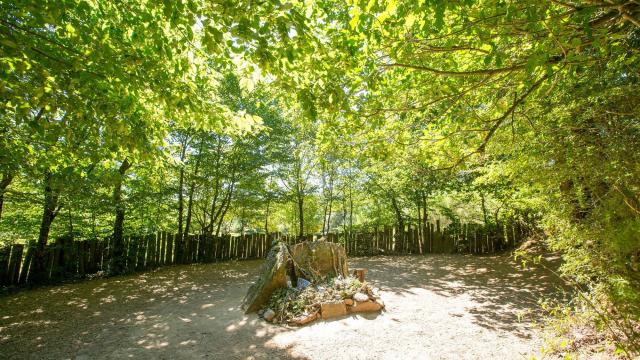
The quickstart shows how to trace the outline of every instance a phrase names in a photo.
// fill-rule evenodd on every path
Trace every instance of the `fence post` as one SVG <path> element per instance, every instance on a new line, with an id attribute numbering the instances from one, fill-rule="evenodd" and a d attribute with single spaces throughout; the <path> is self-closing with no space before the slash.
<path id="1" fill-rule="evenodd" d="M 9 259 L 8 269 L 7 274 L 8 272 L 8 284 L 13 285 L 18 283 L 19 278 L 19 274 L 21 266 L 24 246 L 21 244 L 15 244 L 11 247 L 11 251 Z"/>
<path id="2" fill-rule="evenodd" d="M 18 281 L 19 284 L 24 284 L 27 282 L 31 264 L 33 258 L 36 245 L 35 241 L 29 241 L 25 250 L 27 252 L 24 256 L 23 262 Z"/>

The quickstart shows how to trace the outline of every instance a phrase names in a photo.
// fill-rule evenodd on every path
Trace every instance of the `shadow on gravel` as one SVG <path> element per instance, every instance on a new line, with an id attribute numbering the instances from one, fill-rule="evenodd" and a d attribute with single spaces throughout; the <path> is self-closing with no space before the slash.
<path id="1" fill-rule="evenodd" d="M 3 358 L 86 358 L 184 359 L 199 358 L 226 359 L 266 359 L 295 358 L 287 348 L 269 347 L 268 342 L 272 337 L 288 329 L 271 326 L 253 315 L 244 315 L 239 306 L 246 289 L 257 273 L 260 261 L 170 267 L 149 273 L 103 279 L 51 287 L 45 287 L 0 298 L 0 346 Z"/>
<path id="2" fill-rule="evenodd" d="M 272 340 L 277 335 L 294 331 L 288 328 L 270 325 L 252 315 L 244 315 L 239 306 L 247 289 L 257 276 L 261 261 L 236 262 L 170 267 L 153 272 L 35 289 L 0 298 L 0 345 L 2 358 L 109 358 L 178 359 L 185 358 L 240 359 L 268 359 L 295 358 L 291 347 L 277 347 Z M 518 325 L 519 318 L 518 309 L 535 309 L 539 297 L 555 295 L 554 287 L 562 287 L 562 283 L 547 272 L 539 269 L 518 270 L 515 263 L 506 256 L 479 257 L 455 255 L 431 255 L 427 256 L 383 257 L 350 259 L 350 266 L 370 268 L 367 278 L 380 285 L 383 290 L 406 296 L 427 290 L 443 297 L 469 296 L 469 305 L 465 310 L 476 324 L 490 330 L 504 330 L 522 337 L 528 336 Z M 373 324 L 377 315 L 358 317 Z M 335 323 L 336 330 L 346 325 L 340 321 Z M 536 319 L 539 315 L 534 311 L 528 319 Z M 423 306 L 409 302 L 400 306 Z"/>
<path id="3" fill-rule="evenodd" d="M 511 258 L 507 255 L 477 256 L 465 255 L 429 255 L 425 256 L 392 256 L 354 259 L 358 266 L 370 268 L 368 278 L 376 280 L 383 290 L 403 294 L 415 294 L 411 289 L 420 288 L 425 289 L 445 297 L 457 296 L 465 294 L 471 297 L 473 305 L 465 310 L 474 317 L 474 323 L 491 330 L 504 330 L 525 338 L 531 337 L 529 333 L 523 330 L 519 323 L 541 320 L 542 315 L 538 308 L 538 300 L 545 298 L 561 298 L 570 288 L 550 271 L 535 265 L 524 270 Z M 556 270 L 560 263 L 559 257 L 550 257 L 543 260 L 546 267 Z M 522 312 L 522 309 L 530 309 L 530 312 Z"/>

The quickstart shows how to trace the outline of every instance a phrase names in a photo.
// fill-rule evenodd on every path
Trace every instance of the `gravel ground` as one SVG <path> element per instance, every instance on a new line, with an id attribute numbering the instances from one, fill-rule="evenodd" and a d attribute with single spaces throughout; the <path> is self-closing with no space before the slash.
<path id="1" fill-rule="evenodd" d="M 221 359 L 470 359 L 525 359 L 540 348 L 539 333 L 530 323 L 539 319 L 538 299 L 542 296 L 555 296 L 561 284 L 549 273 L 538 268 L 520 272 L 508 256 L 431 255 L 427 256 L 379 257 L 350 259 L 350 266 L 369 268 L 368 280 L 380 286 L 382 298 L 387 306 L 384 313 L 352 316 L 328 322 L 318 322 L 302 328 L 286 328 L 265 323 L 254 314 L 245 315 L 239 307 L 245 292 L 257 275 L 261 260 L 171 267 L 148 273 L 30 290 L 0 298 L 0 358 L 105 359 L 133 358 L 174 359 L 202 358 Z"/>

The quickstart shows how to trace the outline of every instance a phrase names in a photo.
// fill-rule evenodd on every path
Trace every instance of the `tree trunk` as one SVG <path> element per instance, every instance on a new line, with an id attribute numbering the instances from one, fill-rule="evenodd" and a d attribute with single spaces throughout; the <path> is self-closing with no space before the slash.
<path id="1" fill-rule="evenodd" d="M 302 190 L 298 190 L 298 197 L 297 195 L 298 201 L 299 221 L 299 232 L 298 237 L 301 238 L 304 236 L 304 219 L 303 208 L 304 196 L 301 191 Z"/>
<path id="2" fill-rule="evenodd" d="M 345 248 L 348 250 L 349 249 L 349 245 L 347 235 L 347 216 L 346 195 L 346 189 L 343 188 L 342 205 L 342 211 L 343 217 L 342 221 L 344 237 Z"/>
<path id="3" fill-rule="evenodd" d="M 45 248 L 48 241 L 51 225 L 58 213 L 60 209 L 58 205 L 59 195 L 59 190 L 54 184 L 53 174 L 47 169 L 44 174 L 44 196 L 43 213 L 39 231 L 38 241 L 37 242 L 32 265 L 30 272 L 30 282 L 38 284 L 45 283 L 48 279 L 48 272 L 46 268 L 46 259 Z"/>
<path id="4" fill-rule="evenodd" d="M 351 239 L 353 231 L 353 204 L 352 187 L 349 187 L 349 202 L 350 206 L 349 213 L 349 239 Z"/>
<path id="5" fill-rule="evenodd" d="M 219 195 L 220 189 L 222 185 L 218 176 L 216 179 L 214 195 L 212 200 L 210 218 L 209 224 L 205 226 L 204 232 L 209 234 L 213 234 L 213 229 L 217 219 L 222 210 L 222 206 L 224 205 L 224 199 L 222 199 L 222 203 L 219 208 L 216 207 Z M 206 219 L 206 210 L 204 216 Z M 216 209 L 217 208 L 217 212 Z"/>
<path id="6" fill-rule="evenodd" d="M 324 236 L 326 234 L 325 231 L 327 221 L 327 209 L 328 207 L 326 203 L 325 204 L 323 208 L 323 217 L 322 234 Z"/>
<path id="7" fill-rule="evenodd" d="M 422 194 L 418 193 L 417 206 L 417 225 L 418 243 L 419 247 L 418 249 L 419 253 L 422 253 L 422 245 L 424 241 L 424 236 L 423 232 L 421 206 L 422 200 L 421 195 Z"/>
<path id="8" fill-rule="evenodd" d="M 200 143 L 194 171 L 193 178 L 190 185 L 188 199 L 187 210 L 187 214 L 184 233 L 189 234 L 192 216 L 193 202 L 193 197 L 195 189 L 195 177 L 197 177 L 199 169 L 200 160 L 204 141 L 205 140 L 201 139 Z"/>
<path id="9" fill-rule="evenodd" d="M 221 210 L 222 210 L 219 215 L 218 222 L 215 235 L 218 236 L 220 235 L 220 231 L 223 220 L 225 215 L 228 210 L 232 197 L 235 185 L 235 181 L 230 185 L 230 189 L 227 195 L 226 199 L 224 199 L 223 203 L 221 206 Z"/>
<path id="10" fill-rule="evenodd" d="M 330 229 L 331 222 L 332 206 L 332 198 L 330 198 L 329 203 L 327 219 L 327 226 L 326 230 L 325 235 L 329 233 Z"/>
<path id="11" fill-rule="evenodd" d="M 179 179 L 178 208 L 178 234 L 182 234 L 183 228 L 183 214 L 184 210 L 183 197 L 184 172 L 184 168 L 181 168 L 180 171 Z"/>
<path id="12" fill-rule="evenodd" d="M 267 234 L 267 236 L 269 232 L 268 229 L 269 216 L 270 206 L 270 202 L 271 200 L 270 195 L 267 199 L 266 205 L 265 220 L 265 224 L 264 226 L 265 230 L 265 234 Z"/>
<path id="13" fill-rule="evenodd" d="M 392 206 L 396 215 L 397 220 L 398 232 L 396 239 L 398 247 L 397 246 L 396 250 L 402 250 L 404 245 L 404 223 L 402 214 L 396 199 L 395 197 L 391 197 Z"/>
<path id="14" fill-rule="evenodd" d="M 181 235 L 183 231 L 183 224 L 184 202 L 184 192 L 183 194 L 185 168 L 184 166 L 184 162 L 186 155 L 186 150 L 188 143 L 188 136 L 185 135 L 181 145 L 182 145 L 180 156 L 180 160 L 181 162 L 179 178 L 178 199 L 178 234 Z"/>
<path id="15" fill-rule="evenodd" d="M 14 175 L 8 172 L 4 172 L 2 178 L 0 181 L 0 219 L 2 218 L 2 214 L 4 199 L 4 195 L 8 186 L 10 185 L 13 179 Z"/>
<path id="16" fill-rule="evenodd" d="M 69 205 L 67 209 L 68 211 L 69 229 L 70 238 L 73 239 L 74 237 L 73 221 L 71 205 Z"/>
<path id="17" fill-rule="evenodd" d="M 110 270 L 111 274 L 121 274 L 126 271 L 125 254 L 123 234 L 123 230 L 125 214 L 125 205 L 122 199 L 122 188 L 125 172 L 132 166 L 126 158 L 122 163 L 118 171 L 118 175 L 114 189 L 113 198 L 113 202 L 115 206 L 115 218 L 113 232 L 113 252 Z"/>
<path id="18" fill-rule="evenodd" d="M 485 228 L 488 224 L 488 218 L 486 205 L 484 193 L 480 193 L 481 200 L 481 204 L 483 215 L 484 222 Z"/>
<path id="19" fill-rule="evenodd" d="M 326 234 L 325 231 L 326 226 L 328 203 L 326 194 L 327 190 L 326 177 L 325 167 L 323 165 L 322 176 L 322 194 L 324 199 L 323 210 L 323 218 L 322 230 L 321 232 L 323 236 Z"/>

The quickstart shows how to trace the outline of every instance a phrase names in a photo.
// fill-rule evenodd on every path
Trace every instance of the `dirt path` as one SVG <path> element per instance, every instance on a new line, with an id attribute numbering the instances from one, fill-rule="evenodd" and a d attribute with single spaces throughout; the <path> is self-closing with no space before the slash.
<path id="1" fill-rule="evenodd" d="M 156 358 L 269 359 L 288 358 L 321 359 L 525 359 L 527 354 L 539 348 L 538 334 L 525 321 L 519 322 L 519 315 L 529 311 L 535 318 L 537 298 L 554 292 L 558 284 L 549 273 L 539 270 L 514 273 L 514 263 L 506 256 L 479 257 L 447 255 L 353 259 L 349 265 L 370 268 L 368 278 L 380 286 L 388 311 L 379 315 L 353 316 L 330 322 L 320 322 L 300 329 L 291 329 L 270 325 L 252 315 L 244 315 L 238 305 L 259 268 L 259 261 L 172 267 L 145 274 L 38 289 L 0 298 L 0 358 L 74 358 L 79 359 L 114 358 Z"/>

